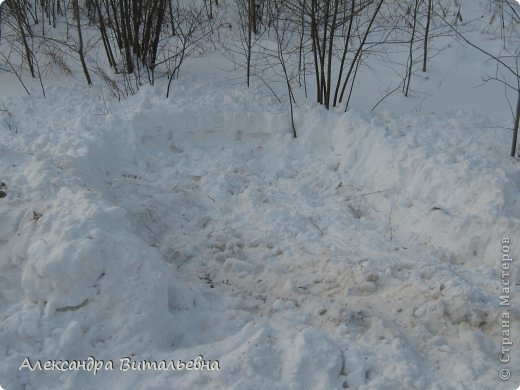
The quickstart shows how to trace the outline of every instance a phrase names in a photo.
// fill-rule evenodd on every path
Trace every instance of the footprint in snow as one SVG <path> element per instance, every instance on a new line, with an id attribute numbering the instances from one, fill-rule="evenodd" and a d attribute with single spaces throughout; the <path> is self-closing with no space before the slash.
<path id="1" fill-rule="evenodd" d="M 4 182 L 0 182 L 0 198 L 4 198 L 8 195 L 7 194 L 4 190 L 8 189 L 7 188 Z"/>

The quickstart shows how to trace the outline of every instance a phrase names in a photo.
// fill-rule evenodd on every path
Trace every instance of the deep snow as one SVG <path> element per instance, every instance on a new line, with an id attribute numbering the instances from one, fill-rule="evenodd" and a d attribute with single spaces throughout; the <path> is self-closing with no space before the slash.
<path id="1" fill-rule="evenodd" d="M 508 131 L 487 128 L 485 118 L 464 114 L 410 116 L 393 114 L 327 113 L 318 106 L 300 110 L 297 122 L 301 137 L 294 141 L 290 136 L 286 113 L 268 99 L 218 81 L 179 82 L 176 99 L 166 100 L 150 87 L 120 105 L 112 102 L 107 115 L 101 115 L 104 105 L 92 92 L 53 87 L 50 98 L 4 97 L 18 132 L 1 131 L 3 179 L 8 197 L 1 199 L 1 371 L 2 385 L 8 388 L 170 388 L 174 387 L 259 388 L 498 388 L 498 353 L 500 345 L 500 240 L 504 236 L 512 237 L 512 257 L 518 259 L 520 170 L 504 151 L 509 139 Z M 220 372 L 113 372 L 89 373 L 18 371 L 24 359 L 117 359 L 132 354 L 135 359 L 192 359 L 200 355 L 220 362 Z M 512 335 L 520 333 L 518 306 L 512 306 Z M 513 348 L 512 361 L 520 362 L 520 351 Z M 518 365 L 511 364 L 514 377 L 518 379 Z"/>

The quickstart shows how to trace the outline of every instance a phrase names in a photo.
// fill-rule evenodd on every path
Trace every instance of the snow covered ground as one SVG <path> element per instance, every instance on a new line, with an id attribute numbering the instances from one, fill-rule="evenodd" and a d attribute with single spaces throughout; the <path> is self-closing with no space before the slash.
<path id="1" fill-rule="evenodd" d="M 7 389 L 393 389 L 515 389 L 520 383 L 520 323 L 518 262 L 520 258 L 520 164 L 508 156 L 511 132 L 501 88 L 477 90 L 469 103 L 453 93 L 478 85 L 477 70 L 468 73 L 461 56 L 458 68 L 444 58 L 433 71 L 438 81 L 448 73 L 460 84 L 446 82 L 440 93 L 430 98 L 389 99 L 385 111 L 331 112 L 300 99 L 295 118 L 299 137 L 292 140 L 287 109 L 261 88 L 246 90 L 207 62 L 223 60 L 215 56 L 192 59 L 167 101 L 161 88 L 146 87 L 123 103 L 103 98 L 96 87 L 85 91 L 71 80 L 47 87 L 47 98 L 20 96 L 12 79 L 1 77 L 0 115 L 0 207 L 0 385 Z M 120 359 L 128 356 L 133 361 L 192 360 L 200 356 L 219 363 L 220 370 L 190 371 L 121 370 Z M 91 356 L 98 361 L 114 361 L 114 371 L 30 370 L 23 361 L 87 360 Z M 509 237 L 508 254 L 512 257 L 511 307 L 501 306 L 503 239 Z M 504 328 L 501 315 L 507 308 L 510 315 L 507 339 L 514 340 L 507 364 L 499 362 Z M 501 368 L 511 371 L 509 382 L 499 380 Z M 369 91 L 359 99 L 359 106 L 371 98 Z M 436 84 L 425 79 L 417 88 Z"/>
<path id="2" fill-rule="evenodd" d="M 269 99 L 219 81 L 179 81 L 175 98 L 167 101 L 152 87 L 123 103 L 102 103 L 93 92 L 54 87 L 47 98 L 4 97 L 16 134 L 4 125 L 0 134 L 2 178 L 7 196 L 0 200 L 2 223 L 0 229 L 1 384 L 8 389 L 35 388 L 331 388 L 499 388 L 501 325 L 499 299 L 502 236 L 511 238 L 511 257 L 520 258 L 519 163 L 507 157 L 508 131 L 487 127 L 486 118 L 467 114 L 426 115 L 327 113 L 319 107 L 300 108 L 297 119 L 301 138 L 291 139 L 286 112 Z M 220 362 L 220 371 L 104 372 L 62 372 L 18 370 L 25 357 L 43 361 L 54 359 L 118 359 L 130 355 L 134 360 L 193 359 L 200 355 Z M 511 306 L 511 334 L 518 339 L 520 321 L 518 305 Z M 511 362 L 520 362 L 520 348 L 513 348 Z M 517 383 L 519 364 L 509 364 Z M 500 388 L 514 389 L 514 380 Z"/>

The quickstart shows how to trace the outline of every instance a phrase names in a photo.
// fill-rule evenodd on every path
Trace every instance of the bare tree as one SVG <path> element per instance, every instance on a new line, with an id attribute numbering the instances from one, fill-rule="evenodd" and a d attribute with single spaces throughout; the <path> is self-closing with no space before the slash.
<path id="1" fill-rule="evenodd" d="M 426 72 L 427 68 L 428 50 L 429 38 L 431 22 L 432 9 L 433 5 L 433 0 L 427 0 L 427 10 L 426 23 L 424 35 L 423 50 L 423 63 L 422 72 Z"/>
<path id="2" fill-rule="evenodd" d="M 12 15 L 13 15 L 17 25 L 12 25 L 17 31 L 22 41 L 25 53 L 25 57 L 27 61 L 31 75 L 34 79 L 36 77 L 35 72 L 33 61 L 33 54 L 31 49 L 29 45 L 29 40 L 28 36 L 32 36 L 30 25 L 28 22 L 26 10 L 26 4 L 23 2 L 17 2 L 12 0 L 7 3 Z"/>
<path id="3" fill-rule="evenodd" d="M 289 45 L 291 38 L 291 36 L 288 19 L 276 17 L 280 15 L 272 15 L 273 23 L 272 27 L 273 27 L 275 34 L 277 48 L 276 55 L 283 72 L 283 76 L 287 90 L 290 110 L 292 134 L 294 138 L 297 138 L 297 134 L 294 116 L 294 109 L 293 104 L 295 100 L 293 92 L 292 83 L 293 78 L 290 74 L 290 72 L 286 58 L 286 55 L 297 54 L 296 50 L 291 53 L 286 53 L 286 49 Z"/>
<path id="4" fill-rule="evenodd" d="M 414 59 L 413 55 L 414 53 L 414 42 L 416 33 L 417 23 L 417 17 L 419 5 L 419 0 L 415 0 L 412 13 L 411 32 L 409 47 L 409 54 L 407 64 L 407 69 L 405 77 L 405 82 L 403 86 L 403 91 L 406 97 L 408 96 L 412 74 Z"/>
<path id="5" fill-rule="evenodd" d="M 80 8 L 78 2 L 78 0 L 74 0 L 74 12 L 77 26 L 78 40 L 78 52 L 83 70 L 85 77 L 87 81 L 88 85 L 92 85 L 92 83 L 88 69 L 85 61 L 84 50 L 83 38 L 81 29 Z"/>

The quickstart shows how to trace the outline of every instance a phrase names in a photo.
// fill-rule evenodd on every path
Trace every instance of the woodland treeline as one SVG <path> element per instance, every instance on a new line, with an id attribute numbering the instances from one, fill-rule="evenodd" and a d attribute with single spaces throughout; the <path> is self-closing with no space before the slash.
<path id="1" fill-rule="evenodd" d="M 80 68 L 88 85 L 95 82 L 104 83 L 118 99 L 134 93 L 144 84 L 153 84 L 159 79 L 167 79 L 167 98 L 187 58 L 211 50 L 219 50 L 234 62 L 247 87 L 257 82 L 266 85 L 279 100 L 288 102 L 292 113 L 296 87 L 325 108 L 340 107 L 346 111 L 355 95 L 357 77 L 363 71 L 382 63 L 392 68 L 396 81 L 372 109 L 391 94 L 401 93 L 407 96 L 413 92 L 414 74 L 429 71 L 431 57 L 442 55 L 444 47 L 456 39 L 472 46 L 497 65 L 497 72 L 487 79 L 502 83 L 520 98 L 518 61 L 518 36 L 519 9 L 515 0 L 484 0 L 482 10 L 488 29 L 501 43 L 499 51 L 489 52 L 468 39 L 466 34 L 473 21 L 461 11 L 461 0 L 6 0 L 0 8 L 0 70 L 14 74 L 27 91 L 24 81 L 26 77 L 39 79 L 44 94 L 44 76 L 50 67 L 66 74 Z M 520 110 L 520 101 L 518 97 L 514 117 L 512 155 L 515 156 Z M 282 83 L 287 93 L 283 97 L 276 93 L 275 83 Z"/>

